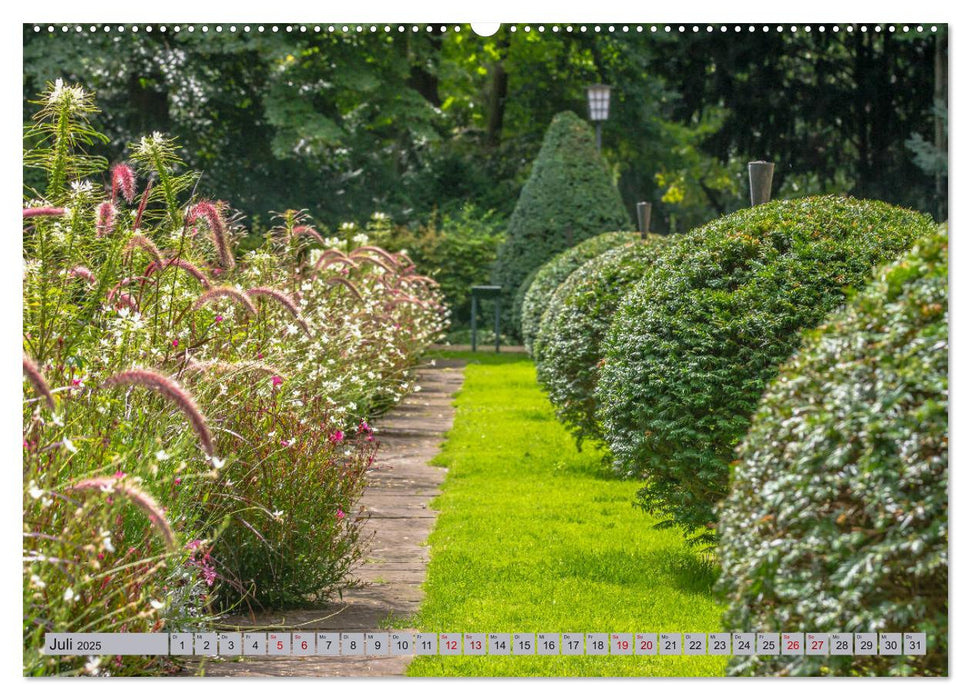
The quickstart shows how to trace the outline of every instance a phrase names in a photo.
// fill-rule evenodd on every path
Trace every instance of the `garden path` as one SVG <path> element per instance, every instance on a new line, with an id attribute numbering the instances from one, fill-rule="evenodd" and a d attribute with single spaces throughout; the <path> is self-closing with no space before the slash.
<path id="1" fill-rule="evenodd" d="M 439 359 L 418 371 L 419 392 L 411 395 L 377 423 L 375 434 L 381 444 L 361 504 L 370 517 L 361 536 L 371 538 L 368 556 L 351 573 L 359 583 L 344 591 L 342 599 L 317 608 L 264 613 L 227 619 L 223 624 L 248 628 L 273 626 L 277 629 L 349 632 L 378 630 L 415 613 L 424 595 L 423 588 L 429 551 L 424 544 L 434 525 L 436 514 L 428 505 L 438 494 L 446 469 L 429 465 L 455 418 L 452 397 L 462 385 L 464 361 Z M 206 676 L 401 676 L 412 657 L 266 657 L 250 657 L 240 661 L 206 661 L 204 672 Z"/>

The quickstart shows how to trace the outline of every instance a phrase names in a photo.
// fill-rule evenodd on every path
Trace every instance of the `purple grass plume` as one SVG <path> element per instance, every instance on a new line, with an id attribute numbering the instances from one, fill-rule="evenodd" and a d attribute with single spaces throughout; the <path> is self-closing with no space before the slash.
<path id="1" fill-rule="evenodd" d="M 206 454 L 210 456 L 214 456 L 214 446 L 212 436 L 205 418 L 197 406 L 191 395 L 172 379 L 160 373 L 147 369 L 136 368 L 118 373 L 109 378 L 104 382 L 104 386 L 140 386 L 159 393 L 178 407 L 187 418 L 197 434 L 202 447 Z"/>

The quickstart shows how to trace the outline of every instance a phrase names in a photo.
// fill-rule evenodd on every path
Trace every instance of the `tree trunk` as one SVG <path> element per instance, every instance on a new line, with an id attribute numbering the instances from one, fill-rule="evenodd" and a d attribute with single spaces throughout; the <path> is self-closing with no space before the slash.
<path id="1" fill-rule="evenodd" d="M 412 62 L 408 82 L 408 86 L 417 91 L 426 100 L 437 108 L 442 104 L 438 89 L 439 81 L 437 74 L 443 34 L 441 27 L 435 26 L 432 31 L 418 37 L 418 41 L 427 41 L 431 48 L 431 56 L 426 59 L 423 51 L 415 51 L 410 58 Z"/>
<path id="2" fill-rule="evenodd" d="M 501 141 L 506 99 L 508 91 L 508 76 L 504 67 L 504 61 L 508 48 L 508 39 L 501 39 L 498 45 L 499 59 L 492 65 L 490 87 L 488 98 L 487 144 L 492 147 L 497 147 Z"/>

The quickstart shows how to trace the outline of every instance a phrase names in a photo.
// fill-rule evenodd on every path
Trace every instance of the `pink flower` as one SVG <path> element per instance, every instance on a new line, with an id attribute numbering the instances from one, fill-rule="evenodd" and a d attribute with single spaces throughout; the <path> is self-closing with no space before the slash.
<path id="1" fill-rule="evenodd" d="M 179 343 L 178 339 L 174 339 L 173 338 L 172 343 L 173 348 L 177 348 L 179 344 Z"/>
<path id="2" fill-rule="evenodd" d="M 182 481 L 181 477 L 176 477 L 174 480 L 174 484 L 177 486 L 179 486 L 182 482 Z"/>
<path id="3" fill-rule="evenodd" d="M 221 323 L 223 320 L 223 316 L 217 314 L 215 317 L 215 322 L 217 323 Z"/>
<path id="4" fill-rule="evenodd" d="M 330 442 L 335 445 L 339 444 L 343 441 L 345 436 L 342 430 L 338 429 L 333 432 L 329 437 Z"/>
<path id="5" fill-rule="evenodd" d="M 257 355 L 257 359 L 263 359 L 264 356 L 262 352 L 258 352 Z"/>
<path id="6" fill-rule="evenodd" d="M 201 569 L 202 575 L 207 585 L 211 587 L 215 581 L 216 577 L 216 572 L 209 560 L 208 554 L 203 562 Z"/>
<path id="7" fill-rule="evenodd" d="M 290 444 L 288 440 L 284 439 L 281 440 L 281 444 L 283 447 L 287 447 Z"/>
<path id="8" fill-rule="evenodd" d="M 283 378 L 277 375 L 273 375 L 272 379 L 272 383 L 274 387 L 280 386 L 284 382 Z M 260 354 L 260 357 L 262 357 L 262 354 Z"/>
<path id="9" fill-rule="evenodd" d="M 72 380 L 72 385 L 75 386 L 80 386 L 82 382 L 82 380 L 77 378 L 73 379 Z"/>
<path id="10" fill-rule="evenodd" d="M 186 546 L 190 551 L 194 551 L 200 547 L 202 543 L 202 541 L 198 539 L 194 539 L 187 543 Z"/>
<path id="11" fill-rule="evenodd" d="M 344 519 L 346 514 L 345 514 L 343 510 L 339 507 L 337 510 L 336 515 L 337 519 L 340 520 Z"/>
<path id="12" fill-rule="evenodd" d="M 126 473 L 120 470 L 115 472 L 114 477 L 116 479 L 121 479 L 125 477 Z"/>

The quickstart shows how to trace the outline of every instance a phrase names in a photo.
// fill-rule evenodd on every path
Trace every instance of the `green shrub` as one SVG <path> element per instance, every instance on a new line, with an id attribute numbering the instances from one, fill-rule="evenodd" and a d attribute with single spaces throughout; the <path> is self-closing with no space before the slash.
<path id="1" fill-rule="evenodd" d="M 797 348 L 801 330 L 817 326 L 829 312 L 844 303 L 848 289 L 864 285 L 874 269 L 907 249 L 916 238 L 934 230 L 930 217 L 883 203 L 832 196 L 779 201 L 733 213 L 679 237 L 620 306 L 605 342 L 605 361 L 597 388 L 601 417 L 618 470 L 649 478 L 637 497 L 647 511 L 669 515 L 662 525 L 680 525 L 695 541 L 711 543 L 716 540 L 714 505 L 727 493 L 728 465 L 737 444 L 745 435 L 758 400 L 784 360 Z"/>
<path id="2" fill-rule="evenodd" d="M 943 231 L 921 240 L 913 252 L 881 272 L 876 281 L 807 338 L 800 352 L 788 362 L 763 398 L 734 469 L 731 492 L 721 507 L 723 573 L 720 585 L 728 594 L 727 627 L 733 630 L 784 630 L 868 632 L 926 632 L 927 656 L 746 657 L 733 659 L 729 671 L 735 674 L 946 675 L 948 630 L 948 283 L 947 234 Z"/>
<path id="3" fill-rule="evenodd" d="M 580 266 L 610 249 L 638 238 L 640 234 L 632 233 L 604 233 L 588 239 L 560 253 L 532 273 L 521 286 L 514 300 L 514 305 L 519 311 L 521 336 L 528 351 L 532 353 L 532 346 L 540 326 L 540 322 L 557 288 Z"/>
<path id="4" fill-rule="evenodd" d="M 554 117 L 509 222 L 506 240 L 499 250 L 492 276 L 492 283 L 503 286 L 505 312 L 508 321 L 515 322 L 511 314 L 519 314 L 511 299 L 528 275 L 556 254 L 596 234 L 632 228 L 619 194 L 596 147 L 592 130 L 588 124 L 571 112 L 563 112 Z M 518 322 L 513 329 L 518 332 Z"/>
<path id="5" fill-rule="evenodd" d="M 438 282 L 446 303 L 451 310 L 453 327 L 467 327 L 470 316 L 472 285 L 489 284 L 490 270 L 495 260 L 498 247 L 504 239 L 501 220 L 491 211 L 483 211 L 471 205 L 467 205 L 454 214 L 441 216 L 416 229 L 393 226 L 386 217 L 374 217 L 368 227 L 368 235 L 377 245 L 392 251 L 406 250 L 420 274 L 432 277 Z"/>
<path id="6" fill-rule="evenodd" d="M 669 239 L 652 235 L 646 242 L 636 241 L 620 245 L 588 261 L 574 271 L 556 290 L 548 304 L 534 346 L 538 378 L 548 393 L 559 419 L 570 426 L 580 442 L 585 438 L 603 439 L 596 415 L 595 387 L 601 358 L 601 345 L 615 312 L 623 297 L 655 261 Z"/>

